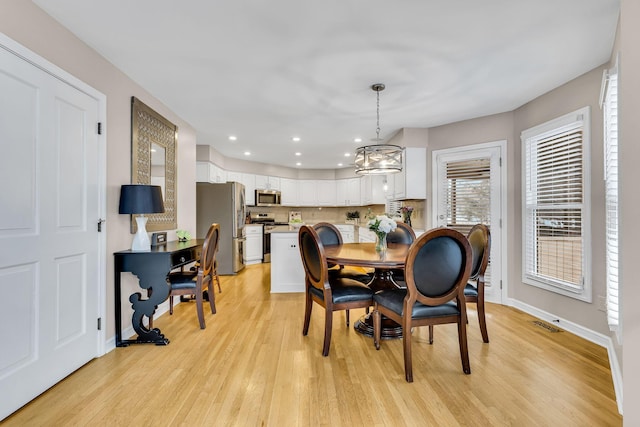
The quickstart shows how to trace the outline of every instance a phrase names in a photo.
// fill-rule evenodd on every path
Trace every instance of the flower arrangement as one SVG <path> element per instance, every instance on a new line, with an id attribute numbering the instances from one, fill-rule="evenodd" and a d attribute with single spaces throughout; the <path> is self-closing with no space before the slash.
<path id="1" fill-rule="evenodd" d="M 394 231 L 397 227 L 396 222 L 387 215 L 384 215 L 370 216 L 371 219 L 368 222 L 368 228 L 373 231 L 377 235 L 376 250 L 379 251 L 384 251 L 386 248 L 386 236 L 389 232 Z"/>
<path id="2" fill-rule="evenodd" d="M 403 218 L 404 223 L 409 224 L 407 225 L 411 226 L 411 215 L 414 209 L 412 206 L 403 206 L 400 210 L 401 213 Z"/>

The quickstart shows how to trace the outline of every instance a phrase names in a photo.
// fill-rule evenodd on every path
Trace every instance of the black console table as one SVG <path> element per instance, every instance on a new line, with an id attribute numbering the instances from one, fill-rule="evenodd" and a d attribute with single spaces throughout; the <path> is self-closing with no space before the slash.
<path id="1" fill-rule="evenodd" d="M 170 341 L 156 328 L 150 329 L 144 326 L 143 317 L 151 318 L 159 304 L 163 302 L 168 298 L 170 287 L 165 278 L 171 270 L 198 260 L 204 239 L 195 239 L 184 242 L 173 241 L 161 246 L 154 247 L 149 251 L 135 251 L 127 250 L 114 253 L 115 277 L 115 311 L 116 347 L 125 347 L 130 344 L 151 343 L 158 345 L 167 345 Z M 135 331 L 139 336 L 135 339 L 122 340 L 121 299 L 121 272 L 130 272 L 138 277 L 140 287 L 147 290 L 148 299 L 143 299 L 140 292 L 133 293 L 129 298 L 133 309 L 132 324 Z"/>

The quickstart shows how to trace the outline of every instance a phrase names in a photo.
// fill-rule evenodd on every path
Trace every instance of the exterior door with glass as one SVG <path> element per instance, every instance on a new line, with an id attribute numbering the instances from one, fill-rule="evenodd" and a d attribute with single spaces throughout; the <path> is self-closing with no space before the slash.
<path id="1" fill-rule="evenodd" d="M 504 205 L 502 188 L 505 188 L 502 159 L 506 144 L 502 141 L 474 146 L 433 151 L 433 200 L 433 226 L 438 227 L 443 226 L 455 229 L 466 235 L 475 224 L 482 223 L 489 226 L 491 234 L 491 246 L 490 261 L 485 276 L 485 297 L 488 302 L 502 303 L 506 297 L 506 289 L 503 285 L 502 277 L 503 255 L 502 239 L 503 221 L 502 209 Z"/>

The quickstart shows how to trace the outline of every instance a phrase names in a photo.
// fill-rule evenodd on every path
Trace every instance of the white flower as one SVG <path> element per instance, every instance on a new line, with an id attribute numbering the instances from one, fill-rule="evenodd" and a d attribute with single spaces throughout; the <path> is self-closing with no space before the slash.
<path id="1" fill-rule="evenodd" d="M 379 215 L 374 218 L 376 219 L 371 219 L 368 223 L 368 228 L 375 232 L 383 232 L 387 234 L 392 231 L 394 231 L 397 227 L 397 223 L 386 215 Z"/>

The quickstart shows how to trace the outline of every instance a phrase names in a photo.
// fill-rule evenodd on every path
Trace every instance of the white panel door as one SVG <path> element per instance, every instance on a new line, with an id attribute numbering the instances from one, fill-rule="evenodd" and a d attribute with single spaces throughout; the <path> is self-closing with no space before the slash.
<path id="1" fill-rule="evenodd" d="M 99 101 L 6 50 L 0 45 L 0 148 L 3 154 L 0 159 L 0 292 L 5 301 L 0 313 L 0 420 L 5 417 L 99 354 L 99 334 L 98 330 L 100 279 L 100 241 L 97 226 L 101 205 L 100 172 L 97 130 Z"/>
<path id="2" fill-rule="evenodd" d="M 501 154 L 504 148 L 502 143 L 491 143 L 475 146 L 433 151 L 434 213 L 433 227 L 443 226 L 453 228 L 467 235 L 472 226 L 480 222 L 490 227 L 491 236 L 491 247 L 489 264 L 485 276 L 485 301 L 500 303 L 506 299 L 506 287 L 501 288 L 503 259 L 502 234 L 502 207 L 504 206 L 502 190 L 506 184 L 501 164 Z"/>

